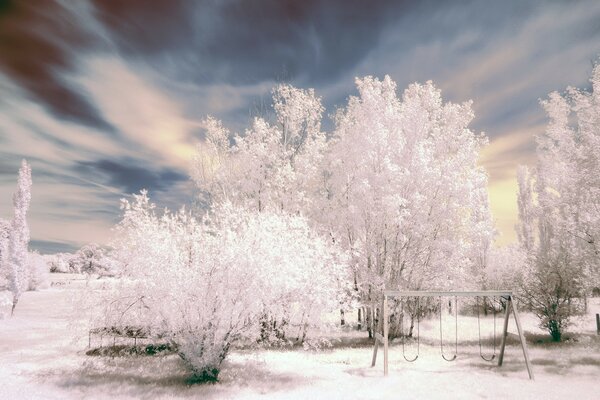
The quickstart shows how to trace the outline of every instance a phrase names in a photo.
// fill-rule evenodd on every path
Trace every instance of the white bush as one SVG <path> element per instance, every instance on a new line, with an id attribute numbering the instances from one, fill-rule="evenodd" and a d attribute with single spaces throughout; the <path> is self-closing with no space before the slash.
<path id="1" fill-rule="evenodd" d="M 348 281 L 338 255 L 332 250 L 327 242 L 312 232 L 302 217 L 250 212 L 225 205 L 217 209 L 212 219 L 198 220 L 183 210 L 177 213 L 157 214 L 144 192 L 131 203 L 124 201 L 125 216 L 117 228 L 114 256 L 121 265 L 120 276 L 113 291 L 101 292 L 100 311 L 96 316 L 95 325 L 122 327 L 139 326 L 171 342 L 192 372 L 195 379 L 204 380 L 216 379 L 222 362 L 233 344 L 241 338 L 257 339 L 259 333 L 258 322 L 260 316 L 266 314 L 279 318 L 292 318 L 291 314 L 302 316 L 307 320 L 314 319 L 320 312 L 337 308 L 341 282 Z"/>
<path id="2" fill-rule="evenodd" d="M 45 258 L 38 253 L 32 252 L 28 254 L 27 265 L 27 270 L 28 290 L 35 290 L 47 288 L 50 286 L 50 268 L 47 263 Z"/>

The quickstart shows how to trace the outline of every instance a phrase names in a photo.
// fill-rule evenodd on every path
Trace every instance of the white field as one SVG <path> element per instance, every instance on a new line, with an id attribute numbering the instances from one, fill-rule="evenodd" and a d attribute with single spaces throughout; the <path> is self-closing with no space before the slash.
<path id="1" fill-rule="evenodd" d="M 69 300 L 71 293 L 81 287 L 81 282 L 69 281 L 74 276 L 53 274 L 54 285 L 50 289 L 24 294 L 13 317 L 0 320 L 0 399 L 136 399 L 140 398 L 155 399 L 190 398 L 211 399 L 542 399 L 600 399 L 600 337 L 596 336 L 594 314 L 600 311 L 599 298 L 592 302 L 588 316 L 578 319 L 571 331 L 573 339 L 561 344 L 535 343 L 537 338 L 545 337 L 531 315 L 522 315 L 524 327 L 530 339 L 529 348 L 536 377 L 535 381 L 529 381 L 512 318 L 509 327 L 509 341 L 503 367 L 479 359 L 476 318 L 459 316 L 459 353 L 456 362 L 446 362 L 439 356 L 439 326 L 436 319 L 421 323 L 421 356 L 414 364 L 404 361 L 400 343 L 390 347 L 390 374 L 383 378 L 382 354 L 380 349 L 377 367 L 370 368 L 372 348 L 364 338 L 365 333 L 347 330 L 330 333 L 330 337 L 338 337 L 331 349 L 319 351 L 287 350 L 238 351 L 232 353 L 225 365 L 218 384 L 186 385 L 186 373 L 177 356 L 92 357 L 84 355 L 88 345 L 86 332 L 76 332 L 69 320 L 72 310 Z M 448 355 L 453 351 L 453 324 L 445 315 L 445 349 Z M 489 316 L 482 321 L 482 329 L 490 334 L 493 324 Z M 407 348 L 412 355 L 415 347 Z"/>

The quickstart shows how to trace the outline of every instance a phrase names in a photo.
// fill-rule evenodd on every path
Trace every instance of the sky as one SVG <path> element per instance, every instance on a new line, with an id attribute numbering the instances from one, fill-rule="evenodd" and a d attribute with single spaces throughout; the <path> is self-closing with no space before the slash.
<path id="1" fill-rule="evenodd" d="M 535 164 L 535 135 L 543 132 L 547 120 L 538 102 L 553 91 L 563 92 L 568 86 L 588 88 L 592 67 L 600 55 L 600 1 L 370 1 L 336 0 L 325 1 L 257 0 L 186 1 L 168 0 L 69 0 L 35 2 L 0 0 L 0 218 L 10 219 L 18 169 L 23 157 L 31 163 L 33 182 L 31 207 L 28 216 L 31 233 L 30 247 L 43 253 L 72 251 L 91 241 L 105 245 L 111 238 L 111 228 L 121 218 L 120 199 L 146 188 L 157 205 L 172 208 L 193 203 L 195 192 L 187 174 L 196 143 L 202 140 L 201 120 L 209 114 L 223 120 L 226 127 L 241 134 L 254 116 L 270 115 L 271 88 L 282 81 L 303 88 L 315 88 L 329 115 L 356 93 L 354 77 L 391 75 L 401 91 L 412 82 L 434 81 L 446 101 L 461 102 L 472 100 L 476 117 L 470 128 L 488 135 L 491 144 L 482 152 L 481 163 L 488 171 L 491 208 L 498 228 L 500 245 L 514 242 L 516 217 L 516 166 Z"/>

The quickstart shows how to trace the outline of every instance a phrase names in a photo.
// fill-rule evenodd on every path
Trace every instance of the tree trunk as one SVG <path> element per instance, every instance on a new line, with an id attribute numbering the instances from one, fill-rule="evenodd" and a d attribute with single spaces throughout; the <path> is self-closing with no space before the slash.
<path id="1" fill-rule="evenodd" d="M 373 338 L 372 325 L 373 325 L 372 321 L 373 321 L 372 309 L 371 308 L 367 308 L 366 322 L 368 334 L 368 338 L 371 339 Z"/>
<path id="2" fill-rule="evenodd" d="M 362 307 L 359 307 L 358 310 L 358 320 L 357 329 L 360 331 L 362 328 L 362 314 L 361 316 Z"/>
<path id="3" fill-rule="evenodd" d="M 557 321 L 555 320 L 550 320 L 548 326 L 548 328 L 552 337 L 553 341 L 558 342 L 560 342 L 562 337 L 562 333 L 559 325 Z"/>

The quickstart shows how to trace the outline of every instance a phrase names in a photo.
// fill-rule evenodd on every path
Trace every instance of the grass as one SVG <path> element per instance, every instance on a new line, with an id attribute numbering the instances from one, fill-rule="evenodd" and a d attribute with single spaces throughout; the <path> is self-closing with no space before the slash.
<path id="1" fill-rule="evenodd" d="M 118 345 L 104 346 L 90 349 L 84 353 L 88 356 L 113 357 L 140 356 L 146 356 L 167 355 L 176 353 L 176 349 L 171 345 L 167 343 L 162 343 L 160 344 L 134 345 Z"/>

